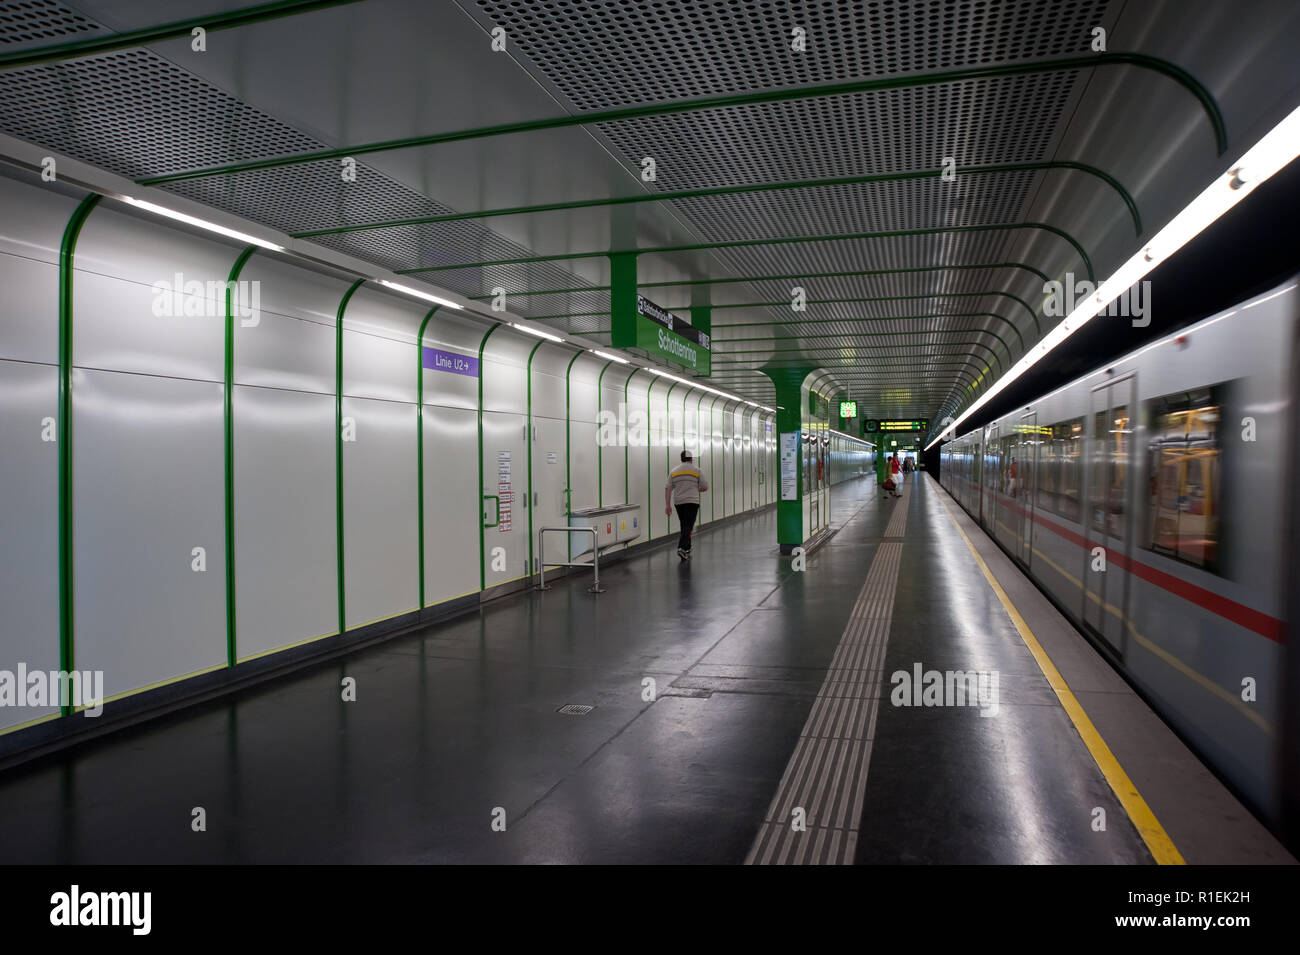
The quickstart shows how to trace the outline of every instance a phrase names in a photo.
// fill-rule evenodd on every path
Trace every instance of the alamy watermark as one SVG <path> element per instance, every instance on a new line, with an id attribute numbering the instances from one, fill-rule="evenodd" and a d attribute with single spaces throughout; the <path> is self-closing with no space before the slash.
<path id="1" fill-rule="evenodd" d="M 617 409 L 601 409 L 598 418 L 597 443 L 599 447 L 649 447 L 678 446 L 690 449 L 700 448 L 701 443 L 707 444 L 711 436 L 700 432 L 698 423 L 690 424 L 691 418 L 677 411 L 630 409 L 626 403 L 620 402 Z M 721 439 L 724 450 L 734 446 L 745 447 L 763 442 L 739 431 L 738 424 L 736 434 L 729 435 L 715 429 L 712 437 Z"/>
<path id="2" fill-rule="evenodd" d="M 999 711 L 999 671 L 952 671 L 924 670 L 920 662 L 914 664 L 912 670 L 895 670 L 889 679 L 893 687 L 889 698 L 895 707 L 944 707 L 964 706 L 979 707 L 981 717 L 995 717 Z"/>
<path id="3" fill-rule="evenodd" d="M 155 317 L 192 317 L 225 318 L 228 292 L 231 315 L 239 319 L 241 327 L 256 327 L 260 321 L 260 282 L 243 280 L 233 282 L 221 280 L 210 281 L 186 280 L 183 274 L 178 272 L 170 280 L 161 280 L 152 284 L 152 312 Z"/>
<path id="4" fill-rule="evenodd" d="M 1087 279 L 1076 281 L 1073 273 L 1066 273 L 1065 282 L 1047 281 L 1042 288 L 1047 297 L 1043 305 L 1043 314 L 1048 317 L 1062 318 L 1070 314 L 1090 296 L 1096 296 L 1098 285 Z M 1103 309 L 1098 309 L 1097 313 L 1113 317 L 1119 316 L 1131 318 L 1133 327 L 1144 328 L 1150 324 L 1151 293 L 1149 280 L 1142 280 L 1124 291 Z"/>
<path id="5" fill-rule="evenodd" d="M 20 662 L 16 671 L 0 670 L 0 707 L 40 707 L 59 706 L 84 707 L 83 712 L 86 717 L 99 717 L 103 711 L 103 671 L 28 670 L 26 664 Z"/>

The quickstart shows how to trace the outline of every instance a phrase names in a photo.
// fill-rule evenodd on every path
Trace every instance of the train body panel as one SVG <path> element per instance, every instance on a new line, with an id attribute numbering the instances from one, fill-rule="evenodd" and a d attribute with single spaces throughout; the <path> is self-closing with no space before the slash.
<path id="1" fill-rule="evenodd" d="M 1295 424 L 1296 395 L 1289 364 L 1300 322 L 1300 297 L 1294 279 L 1244 304 L 1148 345 L 950 442 L 942 451 L 941 481 L 955 499 L 1110 658 L 1162 715 L 1264 818 L 1277 822 L 1281 793 L 1280 738 L 1287 709 L 1300 703 L 1296 687 L 1286 685 L 1284 609 L 1293 566 L 1282 534 L 1296 482 L 1283 463 Z"/>

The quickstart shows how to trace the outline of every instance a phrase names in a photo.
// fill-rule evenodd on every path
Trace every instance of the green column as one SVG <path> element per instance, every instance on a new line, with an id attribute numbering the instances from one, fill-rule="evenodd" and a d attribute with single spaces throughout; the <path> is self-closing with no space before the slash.
<path id="1" fill-rule="evenodd" d="M 813 368 L 772 368 L 762 370 L 772 381 L 775 387 L 777 447 L 777 464 L 776 485 L 778 541 L 782 555 L 788 555 L 804 542 L 805 536 L 802 518 L 803 470 L 801 465 L 803 452 L 801 436 L 796 438 L 796 500 L 784 501 L 781 496 L 781 435 L 790 432 L 802 435 L 802 405 L 801 385 Z"/>

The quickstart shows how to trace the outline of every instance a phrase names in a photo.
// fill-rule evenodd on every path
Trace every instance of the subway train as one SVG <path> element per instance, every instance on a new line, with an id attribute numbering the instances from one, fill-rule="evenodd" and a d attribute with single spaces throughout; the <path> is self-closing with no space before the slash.
<path id="1" fill-rule="evenodd" d="M 1225 311 L 1152 343 L 942 446 L 939 482 L 1099 649 L 1164 719 L 1267 824 L 1282 827 L 1283 806 L 1295 806 L 1294 726 L 1300 701 L 1293 660 L 1287 658 L 1287 602 L 1299 591 L 1294 534 L 1287 533 L 1295 489 L 1297 381 L 1293 362 L 1300 316 L 1300 276 Z"/>

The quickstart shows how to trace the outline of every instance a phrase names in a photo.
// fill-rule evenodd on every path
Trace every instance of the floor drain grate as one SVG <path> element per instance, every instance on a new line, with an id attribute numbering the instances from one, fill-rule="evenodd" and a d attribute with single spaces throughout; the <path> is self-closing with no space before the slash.
<path id="1" fill-rule="evenodd" d="M 577 704 L 567 704 L 559 708 L 558 712 L 565 715 L 584 716 L 590 713 L 594 708 L 594 706 Z"/>

